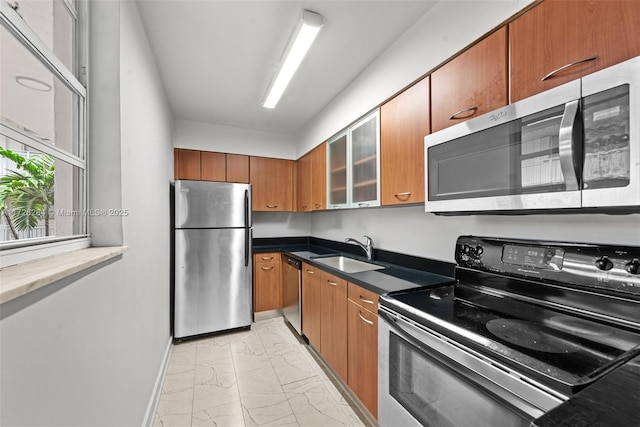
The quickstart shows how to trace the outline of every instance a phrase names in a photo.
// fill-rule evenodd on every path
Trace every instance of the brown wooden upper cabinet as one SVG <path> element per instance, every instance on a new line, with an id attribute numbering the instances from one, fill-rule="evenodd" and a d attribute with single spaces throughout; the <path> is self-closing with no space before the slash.
<path id="1" fill-rule="evenodd" d="M 326 202 L 326 187 L 327 183 L 326 172 L 326 143 L 322 143 L 311 152 L 311 202 L 312 210 L 322 210 L 327 209 Z"/>
<path id="2" fill-rule="evenodd" d="M 195 180 L 224 182 L 245 183 L 249 183 L 249 156 L 244 155 L 230 154 L 186 149 L 174 148 L 174 175 L 175 179 Z"/>
<path id="3" fill-rule="evenodd" d="M 236 183 L 249 183 L 250 179 L 249 166 L 249 156 L 245 155 L 230 154 L 226 154 L 226 181 Z"/>
<path id="4" fill-rule="evenodd" d="M 507 28 L 503 27 L 480 41 L 458 56 L 431 74 L 431 130 L 434 132 L 488 112 L 506 105 L 508 100 L 507 61 L 508 57 L 507 42 Z"/>
<path id="5" fill-rule="evenodd" d="M 509 101 L 514 102 L 633 57 L 640 55 L 640 1 L 636 0 L 620 1 L 546 0 L 509 24 L 511 97 Z"/>
<path id="6" fill-rule="evenodd" d="M 201 165 L 201 180 L 206 181 L 213 181 L 224 182 L 226 179 L 226 157 L 225 153 L 221 153 L 201 151 L 200 155 Z"/>
<path id="7" fill-rule="evenodd" d="M 250 156 L 250 182 L 252 185 L 252 211 L 293 211 L 293 177 L 294 161 L 290 160 Z"/>
<path id="8" fill-rule="evenodd" d="M 174 173 L 175 179 L 192 180 L 201 180 L 201 153 L 197 150 L 193 150 L 174 148 Z"/>
<path id="9" fill-rule="evenodd" d="M 429 75 L 381 106 L 381 138 L 380 145 L 381 153 L 380 157 L 381 165 L 381 197 L 382 205 L 394 205 L 424 202 L 425 198 L 424 187 L 424 136 L 430 133 Z"/>
<path id="10" fill-rule="evenodd" d="M 312 154 L 311 151 L 296 161 L 296 183 L 297 201 L 296 211 L 301 212 L 308 212 L 313 209 L 312 202 Z"/>

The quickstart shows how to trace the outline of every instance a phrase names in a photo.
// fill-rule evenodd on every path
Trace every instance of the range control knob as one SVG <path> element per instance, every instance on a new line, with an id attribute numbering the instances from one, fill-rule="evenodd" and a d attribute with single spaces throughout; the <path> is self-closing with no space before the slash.
<path id="1" fill-rule="evenodd" d="M 635 259 L 624 265 L 626 266 L 625 267 L 626 271 L 630 273 L 631 274 L 640 274 L 640 260 L 636 259 Z"/>
<path id="2" fill-rule="evenodd" d="M 481 246 L 476 246 L 476 253 L 477 255 L 481 255 L 483 252 L 483 247 Z"/>
<path id="3" fill-rule="evenodd" d="M 595 263 L 596 267 L 601 270 L 606 271 L 610 270 L 613 268 L 613 264 L 609 258 L 606 257 L 602 257 L 595 261 Z"/>
<path id="4" fill-rule="evenodd" d="M 469 245 L 465 244 L 462 248 L 462 252 L 465 254 L 469 254 L 471 250 L 471 247 Z"/>

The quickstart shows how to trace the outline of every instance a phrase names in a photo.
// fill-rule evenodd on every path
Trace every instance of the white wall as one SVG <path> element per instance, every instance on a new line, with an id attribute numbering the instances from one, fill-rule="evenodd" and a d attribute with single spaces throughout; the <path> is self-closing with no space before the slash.
<path id="1" fill-rule="evenodd" d="M 311 221 L 312 217 L 307 213 L 275 212 L 253 212 L 253 224 L 254 228 L 253 233 L 253 238 L 272 237 L 286 237 L 309 236 L 311 232 Z"/>
<path id="2" fill-rule="evenodd" d="M 424 211 L 424 206 L 355 209 L 337 212 L 332 211 L 312 213 L 311 235 L 327 239 L 341 241 L 348 237 L 360 238 L 366 234 L 373 238 L 375 247 L 402 253 L 446 261 L 454 263 L 454 251 L 456 238 L 461 235 L 470 234 L 487 236 L 555 240 L 634 245 L 640 245 L 640 214 L 628 215 L 585 214 L 537 215 L 507 215 L 438 216 Z"/>
<path id="3" fill-rule="evenodd" d="M 92 176 L 90 190 L 96 196 L 115 186 L 122 199 L 122 207 L 131 212 L 114 231 L 131 249 L 121 257 L 2 305 L 0 313 L 0 406 L 0 425 L 83 425 L 138 426 L 142 424 L 162 360 L 169 343 L 169 217 L 168 190 L 172 166 L 171 116 L 151 53 L 134 2 L 92 2 L 94 33 L 93 43 L 108 40 L 120 46 L 118 79 L 102 80 L 100 74 L 91 74 L 91 94 L 95 102 L 121 104 L 119 120 L 104 116 L 92 116 L 92 125 L 107 119 L 104 127 L 117 126 L 121 138 L 106 140 L 107 149 L 119 153 L 113 158 L 90 158 L 91 163 L 102 162 L 106 168 L 112 166 L 114 173 Z M 114 61 L 113 57 L 95 50 L 91 53 L 106 61 Z M 92 65 L 110 66 L 93 60 Z"/>
<path id="4" fill-rule="evenodd" d="M 425 213 L 424 206 L 404 207 L 322 212 L 312 213 L 311 235 L 318 237 L 340 241 L 347 237 L 361 238 L 364 233 L 373 237 L 376 247 L 409 254 L 453 262 L 455 239 L 462 234 L 636 245 L 640 244 L 640 214 L 615 216 L 589 214 L 482 216 L 441 217 Z M 301 154 L 323 141 L 479 37 L 484 34 L 527 5 L 530 1 L 505 0 L 501 1 L 441 1 L 374 63 L 300 133 L 297 153 Z"/>
<path id="5" fill-rule="evenodd" d="M 219 152 L 296 160 L 296 145 L 293 136 L 268 132 L 207 123 L 184 120 L 176 120 L 174 126 L 174 147 Z"/>

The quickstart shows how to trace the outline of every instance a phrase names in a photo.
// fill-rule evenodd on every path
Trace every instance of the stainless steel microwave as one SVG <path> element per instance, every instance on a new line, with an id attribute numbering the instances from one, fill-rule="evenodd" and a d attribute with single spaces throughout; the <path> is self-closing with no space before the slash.
<path id="1" fill-rule="evenodd" d="M 640 210 L 640 56 L 435 133 L 425 137 L 425 175 L 426 211 L 437 213 L 470 213 L 490 211 L 537 211 L 578 208 L 613 211 L 623 209 L 634 211 Z"/>

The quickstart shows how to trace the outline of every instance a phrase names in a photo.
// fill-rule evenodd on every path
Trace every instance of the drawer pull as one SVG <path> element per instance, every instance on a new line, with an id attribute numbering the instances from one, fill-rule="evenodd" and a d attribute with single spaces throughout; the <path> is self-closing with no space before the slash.
<path id="1" fill-rule="evenodd" d="M 266 207 L 270 209 L 274 209 L 278 207 L 278 205 L 266 205 Z"/>
<path id="2" fill-rule="evenodd" d="M 475 106 L 473 107 L 467 108 L 459 111 L 453 114 L 450 118 L 450 120 L 463 119 L 473 116 L 477 111 L 479 107 Z"/>
<path id="3" fill-rule="evenodd" d="M 409 192 L 406 192 L 396 193 L 394 196 L 399 199 L 405 198 L 404 200 L 408 199 L 411 194 L 410 190 Z"/>
<path id="4" fill-rule="evenodd" d="M 368 203 L 358 203 L 358 207 L 368 207 L 371 205 Z"/>
<path id="5" fill-rule="evenodd" d="M 267 271 L 267 270 L 271 270 L 275 267 L 271 266 L 267 267 L 263 266 L 262 268 L 261 266 L 261 269 Z"/>
<path id="6" fill-rule="evenodd" d="M 337 284 L 338 283 L 327 280 L 327 282 L 328 284 L 333 286 L 337 286 Z"/>
<path id="7" fill-rule="evenodd" d="M 599 57 L 596 55 L 597 56 L 593 56 L 581 59 L 565 65 L 551 72 L 542 78 L 541 81 L 545 81 L 555 76 L 556 74 L 561 72 L 567 69 L 577 65 L 595 60 Z"/>
<path id="8" fill-rule="evenodd" d="M 370 321 L 363 317 L 360 311 L 359 312 L 359 317 L 366 323 L 370 325 L 373 325 L 374 322 L 372 321 Z"/>
<path id="9" fill-rule="evenodd" d="M 374 301 L 367 299 L 366 299 L 361 296 L 359 296 L 360 300 L 365 303 L 373 305 L 374 303 Z"/>
<path id="10" fill-rule="evenodd" d="M 315 272 L 311 270 L 306 270 L 308 274 L 315 274 Z"/>
<path id="11" fill-rule="evenodd" d="M 270 260 L 271 260 L 275 257 L 271 256 L 267 256 L 265 257 L 261 257 L 261 259 L 265 261 Z"/>

